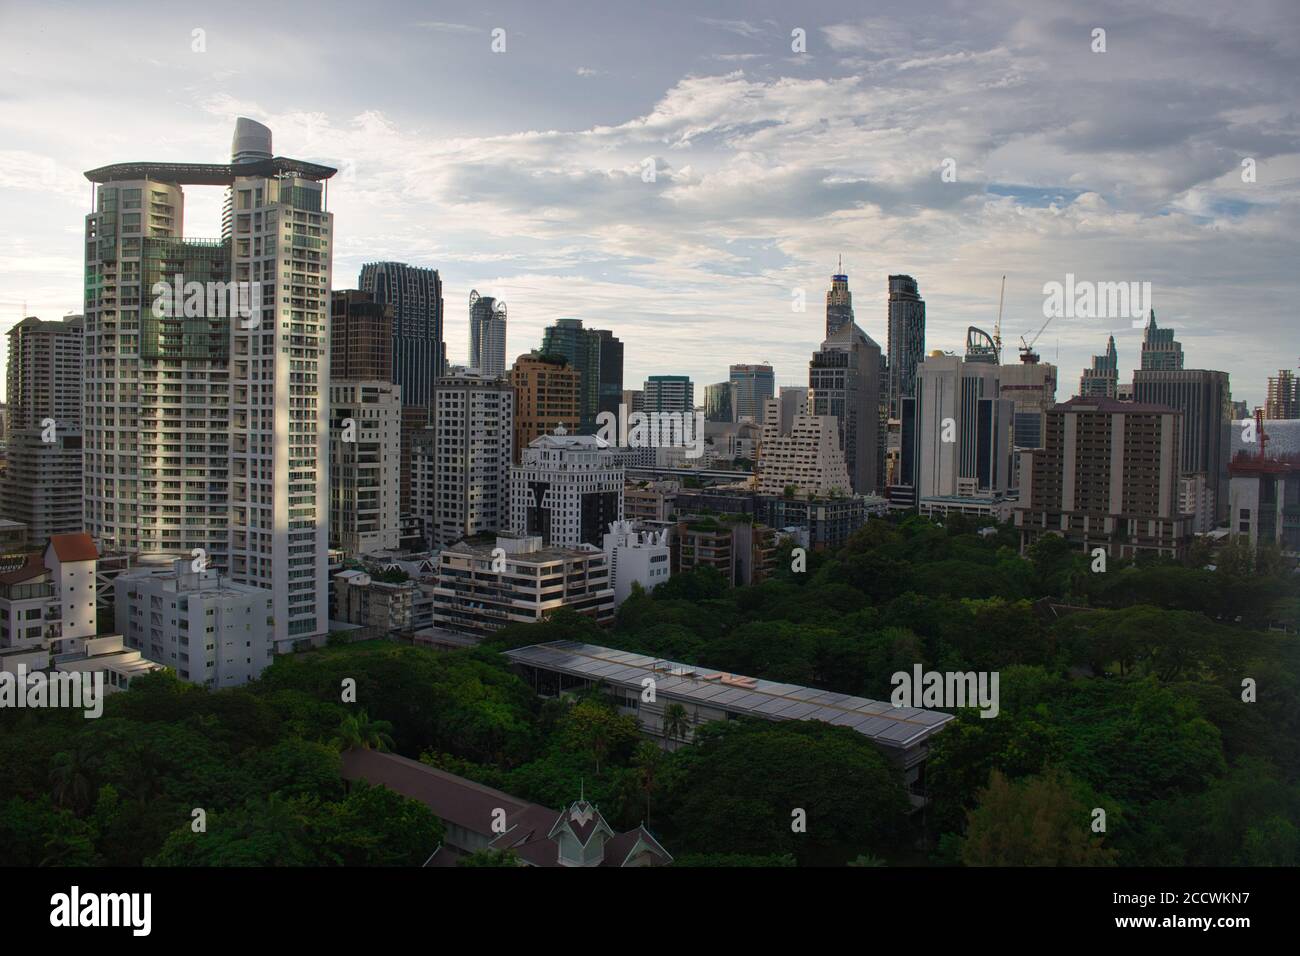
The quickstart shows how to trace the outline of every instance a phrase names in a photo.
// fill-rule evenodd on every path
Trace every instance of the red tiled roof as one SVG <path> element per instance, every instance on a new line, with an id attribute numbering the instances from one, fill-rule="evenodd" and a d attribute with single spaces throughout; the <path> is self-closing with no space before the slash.
<path id="1" fill-rule="evenodd" d="M 60 561 L 65 563 L 70 562 L 93 561 L 98 559 L 98 553 L 93 539 L 89 533 L 82 533 L 52 535 L 48 546 L 53 548 Z"/>
<path id="2" fill-rule="evenodd" d="M 27 582 L 49 572 L 44 565 L 42 555 L 38 553 L 31 553 L 26 556 L 26 562 L 20 567 L 0 574 L 0 584 L 19 584 Z"/>

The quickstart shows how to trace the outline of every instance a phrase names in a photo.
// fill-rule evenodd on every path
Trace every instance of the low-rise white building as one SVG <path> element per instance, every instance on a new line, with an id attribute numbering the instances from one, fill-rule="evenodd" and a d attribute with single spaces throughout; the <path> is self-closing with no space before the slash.
<path id="1" fill-rule="evenodd" d="M 22 565 L 0 571 L 0 649 L 49 650 L 54 657 L 82 652 L 85 639 L 94 637 L 97 631 L 96 588 L 97 550 L 89 534 L 53 535 L 43 553 L 27 554 Z"/>
<path id="2" fill-rule="evenodd" d="M 213 688 L 239 686 L 257 678 L 272 661 L 274 653 L 274 626 L 272 596 L 270 590 L 236 583 L 214 570 L 193 571 L 191 561 L 179 558 L 169 570 L 132 570 L 114 580 L 116 625 L 130 647 L 139 649 L 148 659 L 173 668 L 182 680 Z"/>
<path id="3" fill-rule="evenodd" d="M 609 531 L 604 536 L 604 549 L 609 558 L 610 575 L 613 582 L 615 606 L 619 605 L 631 595 L 633 583 L 639 583 L 644 590 L 651 591 L 670 578 L 671 556 L 667 530 L 649 531 L 635 530 L 631 521 L 612 522 Z"/>

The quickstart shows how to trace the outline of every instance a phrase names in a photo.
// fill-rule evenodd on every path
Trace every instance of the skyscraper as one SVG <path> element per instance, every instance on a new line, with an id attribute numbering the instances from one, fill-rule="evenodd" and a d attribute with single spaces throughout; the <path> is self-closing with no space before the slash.
<path id="1" fill-rule="evenodd" d="M 839 328 L 834 336 L 826 339 L 809 363 L 809 414 L 815 416 L 835 416 L 841 447 L 855 494 L 875 494 L 879 489 L 879 433 L 880 347 L 852 322 Z"/>
<path id="2" fill-rule="evenodd" d="M 1103 397 L 1116 399 L 1118 387 L 1118 357 L 1113 334 L 1108 339 L 1106 353 L 1093 357 L 1093 365 L 1082 373 L 1079 389 L 1079 396 L 1086 398 Z"/>
<path id="3" fill-rule="evenodd" d="M 843 273 L 841 259 L 840 268 L 832 277 L 832 284 L 826 295 L 825 338 L 832 338 L 843 326 L 854 322 L 854 314 L 852 306 L 852 296 L 849 290 L 847 274 Z"/>
<path id="4" fill-rule="evenodd" d="M 736 387 L 734 412 L 736 420 L 746 416 L 758 424 L 762 423 L 764 415 L 764 402 L 775 395 L 775 378 L 773 368 L 769 365 L 736 364 L 730 366 L 729 379 Z"/>
<path id="5" fill-rule="evenodd" d="M 925 355 L 925 302 L 920 296 L 916 280 L 908 275 L 893 275 L 888 278 L 889 289 L 888 310 L 887 347 L 889 418 L 899 417 L 900 397 L 915 395 L 916 370 Z"/>
<path id="6" fill-rule="evenodd" d="M 967 362 L 958 357 L 934 352 L 919 367 L 915 400 L 915 449 L 914 480 L 918 502 L 927 497 L 968 497 L 1006 494 L 1011 484 L 1011 427 L 1014 402 L 1000 397 L 998 365 L 985 362 Z"/>
<path id="7" fill-rule="evenodd" d="M 705 386 L 705 419 L 709 422 L 728 423 L 736 421 L 736 385 L 729 381 Z"/>
<path id="8" fill-rule="evenodd" d="M 622 400 L 623 382 L 624 344 L 609 330 L 598 329 L 590 331 L 599 338 L 599 367 L 598 412 L 607 412 L 617 415 Z"/>
<path id="9" fill-rule="evenodd" d="M 469 363 L 470 370 L 488 378 L 502 378 L 506 372 L 507 307 L 505 302 L 489 296 L 480 296 L 477 290 L 471 290 L 469 301 L 470 348 Z"/>
<path id="10" fill-rule="evenodd" d="M 1139 403 L 1165 406 L 1181 412 L 1179 456 L 1176 460 L 1178 473 L 1182 476 L 1203 475 L 1207 486 L 1214 492 L 1214 522 L 1222 522 L 1227 518 L 1228 471 L 1231 443 L 1231 411 L 1228 372 L 1208 370 L 1142 370 L 1134 371 L 1134 400 Z"/>
<path id="11" fill-rule="evenodd" d="M 1159 329 L 1156 324 L 1154 310 L 1151 309 L 1142 344 L 1140 367 L 1144 370 L 1175 370 L 1183 368 L 1183 353 L 1181 344 L 1173 339 L 1174 331 L 1170 329 Z"/>
<path id="12" fill-rule="evenodd" d="M 1300 418 L 1300 390 L 1297 379 L 1291 370 L 1281 369 L 1276 376 L 1270 376 L 1267 381 L 1267 389 L 1264 415 L 1266 419 L 1279 420 Z"/>
<path id="13" fill-rule="evenodd" d="M 563 318 L 544 330 L 540 352 L 563 356 L 580 375 L 580 387 L 579 402 L 580 420 L 577 431 L 583 434 L 595 433 L 596 428 L 596 416 L 600 410 L 601 388 L 600 360 L 601 356 L 601 336 L 594 330 L 585 329 L 581 319 Z"/>
<path id="14" fill-rule="evenodd" d="M 83 527 L 82 426 L 82 366 L 84 319 L 74 314 L 56 322 L 27 317 L 8 331 L 7 394 L 7 468 L 0 475 L 0 518 L 27 524 L 28 544 L 33 547 L 43 547 L 54 535 L 78 533 Z"/>
<path id="15" fill-rule="evenodd" d="M 575 430 L 580 418 L 579 406 L 580 374 L 561 356 L 535 352 L 518 357 L 508 375 L 508 380 L 515 390 L 513 457 L 517 465 L 523 451 L 536 439 L 554 432 L 559 425 L 570 430 Z"/>
<path id="16" fill-rule="evenodd" d="M 402 431 L 402 408 L 397 387 L 386 379 L 354 381 L 330 380 L 330 544 L 354 556 L 398 548 L 400 536 L 400 458 Z"/>
<path id="17" fill-rule="evenodd" d="M 237 121 L 230 164 L 125 163 L 87 172 L 96 187 L 96 209 L 86 216 L 86 526 L 104 548 L 209 560 L 238 583 L 269 589 L 273 595 L 273 642 L 277 651 L 289 650 L 296 641 L 323 636 L 327 631 L 328 407 L 332 215 L 325 209 L 325 183 L 335 169 L 273 155 L 270 129 L 244 117 Z M 228 187 L 221 240 L 185 239 L 181 233 L 184 185 L 215 185 Z M 230 314 L 214 289 L 238 289 L 241 308 Z M 184 281 L 185 310 L 168 307 L 168 294 Z M 192 310 L 189 289 L 207 286 L 207 299 Z"/>
<path id="18" fill-rule="evenodd" d="M 393 382 L 400 385 L 402 404 L 431 407 L 433 384 L 446 368 L 444 305 L 441 279 L 438 270 L 397 262 L 386 261 L 363 264 L 359 279 L 360 290 L 371 294 L 376 302 L 392 307 L 393 324 L 392 351 Z"/>
<path id="19" fill-rule="evenodd" d="M 509 520 L 509 486 L 513 439 L 514 387 L 504 380 L 467 374 L 440 378 L 436 384 L 433 423 L 435 442 L 434 510 L 430 520 L 436 547 L 445 548 L 466 537 L 505 530 Z"/>
<path id="20" fill-rule="evenodd" d="M 694 399 L 693 384 L 689 377 L 680 375 L 657 375 L 646 378 L 644 385 L 644 412 L 649 413 L 691 413 L 694 409 Z"/>
<path id="21" fill-rule="evenodd" d="M 330 362 L 330 376 L 332 380 L 393 382 L 393 306 L 377 303 L 371 294 L 357 290 L 334 290 L 331 296 Z"/>

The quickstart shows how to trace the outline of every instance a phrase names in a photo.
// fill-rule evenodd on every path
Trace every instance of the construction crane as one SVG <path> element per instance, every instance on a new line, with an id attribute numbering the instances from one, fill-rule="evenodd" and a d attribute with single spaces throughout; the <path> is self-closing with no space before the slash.
<path id="1" fill-rule="evenodd" d="M 999 308 L 994 330 L 993 339 L 997 352 L 999 363 L 1001 352 L 1001 337 L 1000 333 L 1004 302 L 1006 276 L 1002 275 L 1001 286 L 999 301 Z"/>
<path id="2" fill-rule="evenodd" d="M 1033 351 L 1033 346 L 1051 321 L 1054 316 L 1048 316 L 1043 325 L 1033 337 L 1027 343 L 1023 335 L 1020 338 L 1021 343 L 1020 354 L 1020 359 L 1022 363 L 1029 364 L 1035 364 L 1039 362 L 1039 355 Z"/>

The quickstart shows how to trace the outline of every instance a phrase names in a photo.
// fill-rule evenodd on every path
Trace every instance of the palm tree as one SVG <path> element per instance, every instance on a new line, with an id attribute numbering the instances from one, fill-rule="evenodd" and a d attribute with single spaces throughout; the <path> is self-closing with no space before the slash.
<path id="1" fill-rule="evenodd" d="M 663 731 L 666 738 L 671 742 L 678 738 L 685 741 L 689 728 L 689 724 L 686 709 L 682 704 L 674 702 L 667 705 L 664 710 L 663 719 Z"/>
<path id="2" fill-rule="evenodd" d="M 391 733 L 393 726 L 390 722 L 370 719 L 365 709 L 343 716 L 333 741 L 340 751 L 357 748 L 364 749 L 375 749 L 385 753 L 395 745 Z"/>
<path id="3" fill-rule="evenodd" d="M 658 789 L 659 773 L 664 758 L 662 750 L 651 741 L 644 741 L 638 746 L 632 763 L 637 772 L 637 782 L 645 795 L 646 803 L 645 823 L 648 827 L 650 820 L 650 803 L 652 794 Z"/>

